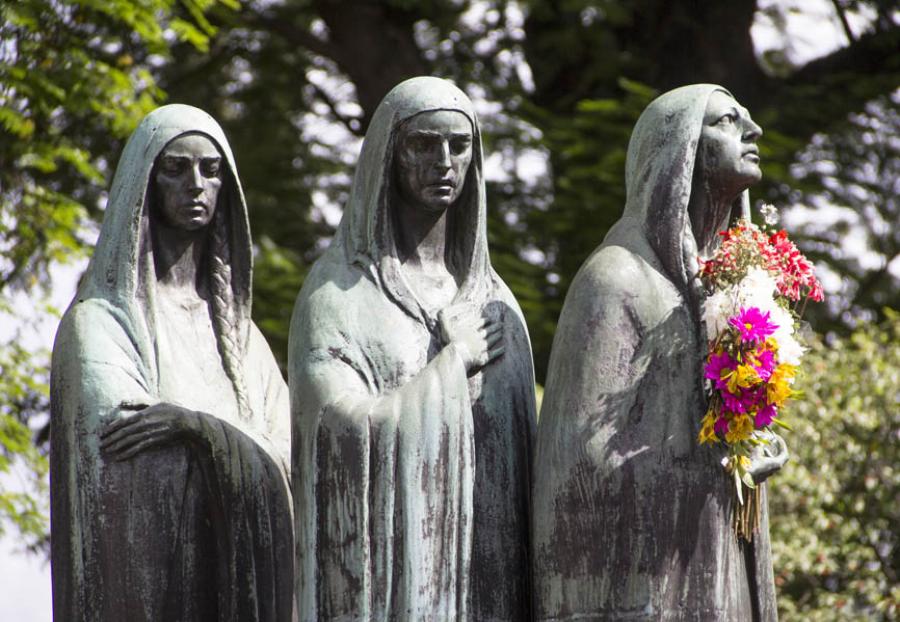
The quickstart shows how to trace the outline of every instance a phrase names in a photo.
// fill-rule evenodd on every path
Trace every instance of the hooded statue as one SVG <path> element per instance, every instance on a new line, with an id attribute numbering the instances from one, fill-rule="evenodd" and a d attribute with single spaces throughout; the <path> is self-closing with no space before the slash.
<path id="1" fill-rule="evenodd" d="M 293 466 L 297 544 L 299 614 L 301 619 L 389 620 L 522 620 L 530 615 L 528 541 L 529 465 L 535 415 L 533 373 L 528 336 L 521 312 L 510 291 L 491 268 L 487 245 L 485 192 L 480 134 L 471 101 L 451 83 L 435 78 L 414 78 L 395 87 L 378 106 L 364 141 L 348 204 L 334 242 L 311 271 L 297 299 L 290 333 L 289 378 L 293 424 Z M 442 339 L 438 314 L 417 295 L 424 285 L 405 274 L 398 249 L 397 184 L 395 151 L 402 124 L 429 111 L 453 111 L 464 114 L 472 129 L 472 157 L 461 196 L 447 211 L 447 257 L 461 277 L 453 305 L 467 307 L 484 318 L 503 319 L 504 355 L 469 375 L 458 353 Z"/>
<path id="2" fill-rule="evenodd" d="M 168 105 L 148 114 L 129 139 L 117 168 L 96 249 L 76 295 L 61 322 L 53 349 L 51 388 L 51 504 L 53 607 L 56 621 L 157 620 L 287 621 L 291 619 L 293 542 L 289 485 L 290 426 L 287 388 L 269 348 L 251 319 L 251 247 L 247 210 L 230 148 L 219 125 L 203 111 L 184 105 Z M 156 268 L 162 250 L 154 239 L 160 211 L 154 181 L 160 155 L 178 138 L 185 136 L 202 136 L 221 158 L 221 190 L 205 235 L 205 256 L 196 266 L 209 302 L 195 295 L 193 322 L 183 321 L 189 303 L 159 286 Z M 133 444 L 129 451 L 114 456 L 102 439 L 112 426 L 133 425 L 163 408 L 194 421 L 191 432 L 169 442 Z"/>
<path id="3" fill-rule="evenodd" d="M 721 86 L 693 85 L 668 92 L 651 103 L 638 120 L 629 144 L 626 165 L 627 200 L 623 215 L 578 272 L 567 295 L 553 346 L 536 445 L 533 517 L 533 553 L 537 620 L 775 620 L 776 613 L 764 486 L 760 486 L 762 513 L 760 531 L 750 543 L 738 541 L 731 527 L 733 493 L 721 461 L 725 450 L 697 444 L 697 436 L 707 403 L 702 380 L 702 366 L 707 346 L 699 311 L 704 294 L 698 278 L 698 243 L 688 210 L 692 195 L 702 192 L 699 146 L 709 99 Z M 749 201 L 744 190 L 720 212 L 706 218 L 711 240 Z M 747 118 L 746 141 L 752 148 L 760 129 Z"/>

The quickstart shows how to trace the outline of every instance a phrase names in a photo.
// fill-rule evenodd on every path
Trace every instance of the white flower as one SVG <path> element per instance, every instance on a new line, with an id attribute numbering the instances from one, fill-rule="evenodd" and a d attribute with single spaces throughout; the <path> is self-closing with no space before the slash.
<path id="1" fill-rule="evenodd" d="M 714 341 L 720 333 L 728 327 L 728 319 L 737 313 L 735 306 L 733 287 L 726 288 L 717 290 L 703 301 L 703 318 L 706 324 L 707 335 L 708 341 Z"/>
<path id="2" fill-rule="evenodd" d="M 779 363 L 784 363 L 796 366 L 800 365 L 800 359 L 806 351 L 795 338 L 791 334 L 778 337 L 776 332 L 775 338 L 778 344 L 777 358 Z"/>
<path id="3" fill-rule="evenodd" d="M 776 283 L 773 277 L 766 271 L 757 267 L 749 269 L 747 275 L 737 284 L 737 305 L 745 308 L 754 307 L 758 308 L 763 312 L 769 311 L 778 306 L 775 301 L 774 294 L 776 290 Z"/>
<path id="4" fill-rule="evenodd" d="M 763 204 L 760 208 L 760 212 L 763 216 L 764 220 L 767 225 L 775 225 L 778 221 L 778 211 L 773 205 L 769 204 Z"/>

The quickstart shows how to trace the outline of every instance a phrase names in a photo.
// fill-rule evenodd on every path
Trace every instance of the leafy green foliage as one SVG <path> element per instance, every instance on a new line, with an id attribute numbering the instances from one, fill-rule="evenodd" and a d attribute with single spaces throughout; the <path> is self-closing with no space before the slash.
<path id="1" fill-rule="evenodd" d="M 182 0 L 177 6 L 168 0 L 133 2 L 126 0 L 23 0 L 0 5 L 0 240 L 0 294 L 7 288 L 27 288 L 47 282 L 47 265 L 84 255 L 85 247 L 80 231 L 88 224 L 88 214 L 97 215 L 98 201 L 105 189 L 122 143 L 142 117 L 165 99 L 153 75 L 154 68 L 167 60 L 171 40 L 185 40 L 204 50 L 215 30 L 202 14 L 213 2 L 209 0 Z"/>
<path id="2" fill-rule="evenodd" d="M 234 0 L 20 0 L 0 4 L 0 312 L 13 289 L 38 289 L 47 283 L 47 265 L 86 254 L 84 230 L 94 228 L 124 140 L 147 111 L 167 101 L 203 107 L 221 122 L 235 152 L 255 237 L 254 317 L 284 364 L 292 305 L 309 267 L 329 241 L 337 212 L 346 201 L 360 139 L 376 104 L 391 86 L 412 75 L 430 73 L 455 80 L 478 102 L 487 154 L 501 163 L 502 174 L 488 180 L 489 232 L 493 264 L 515 293 L 529 322 L 538 379 L 543 379 L 559 311 L 573 274 L 623 211 L 625 152 L 633 123 L 654 94 L 688 82 L 718 82 L 731 89 L 766 131 L 760 145 L 766 181 L 752 195 L 780 206 L 832 204 L 846 208 L 848 225 L 790 221 L 791 237 L 847 284 L 836 307 L 811 313 L 817 330 L 849 329 L 861 317 L 891 317 L 879 329 L 866 325 L 853 336 L 815 345 L 803 384 L 809 398 L 792 415 L 794 460 L 773 488 L 771 508 L 782 614 L 785 619 L 840 619 L 897 615 L 897 513 L 897 322 L 882 307 L 900 308 L 900 293 L 885 266 L 897 256 L 897 99 L 887 97 L 900 81 L 900 30 L 891 0 L 841 0 L 832 4 L 845 11 L 864 9 L 876 15 L 868 32 L 857 32 L 845 48 L 802 67 L 792 63 L 788 38 L 783 47 L 757 59 L 750 34 L 756 3 L 589 0 L 432 0 L 245 2 Z M 34 543 L 45 530 L 44 459 L 32 440 L 31 428 L 47 412 L 46 353 L 30 353 L 14 339 L 0 346 L 0 474 L 32 473 L 37 496 L 0 491 L 0 525 L 13 525 Z M 843 238 L 861 227 L 882 263 L 862 263 L 841 254 Z M 764 9 L 775 21 L 786 19 L 788 10 L 769 2 Z M 531 172 L 519 170 L 524 155 L 547 162 Z"/>
<path id="3" fill-rule="evenodd" d="M 45 418 L 49 408 L 48 365 L 49 352 L 45 351 L 31 352 L 20 344 L 21 331 L 0 343 L 0 482 L 0 536 L 12 526 L 21 536 L 26 546 L 32 550 L 44 547 L 46 543 L 48 523 L 47 518 L 47 491 L 46 476 L 48 468 L 45 447 L 40 449 L 35 442 L 33 426 Z M 10 309 L 0 300 L 0 313 L 8 316 Z"/>
<path id="4" fill-rule="evenodd" d="M 786 437 L 793 456 L 784 470 L 773 478 L 770 493 L 770 524 L 781 619 L 826 621 L 855 619 L 890 620 L 900 615 L 900 545 L 897 531 L 900 515 L 900 313 L 887 309 L 882 324 L 866 323 L 849 336 L 826 343 L 817 339 L 804 360 L 803 375 L 797 383 L 805 398 L 792 403 L 788 418 L 794 430 Z"/>
<path id="5" fill-rule="evenodd" d="M 882 310 L 887 306 L 900 307 L 900 230 L 896 225 L 900 220 L 900 199 L 897 192 L 897 181 L 900 175 L 900 92 L 891 97 L 883 97 L 870 103 L 861 113 L 850 116 L 846 129 L 826 135 L 817 135 L 800 153 L 794 166 L 796 208 L 787 214 L 789 222 L 797 222 L 804 235 L 800 242 L 805 253 L 819 265 L 823 275 L 840 284 L 831 290 L 827 306 L 812 309 L 810 319 L 821 330 L 845 331 L 860 319 L 885 319 Z"/>
<path id="6" fill-rule="evenodd" d="M 203 13 L 217 3 L 235 8 L 236 0 L 144 0 L 20 0 L 0 3 L 0 318 L 7 323 L 14 312 L 10 302 L 14 293 L 23 291 L 38 299 L 49 282 L 48 266 L 84 257 L 87 251 L 85 233 L 92 229 L 123 142 L 144 115 L 166 99 L 153 74 L 156 68 L 168 60 L 171 43 L 181 41 L 205 50 L 215 30 Z M 32 548 L 46 545 L 46 458 L 42 452 L 46 444 L 48 401 L 48 351 L 31 352 L 17 335 L 4 334 L 0 349 L 0 486 L 0 533 L 12 524 Z M 42 438 L 36 444 L 34 428 L 42 424 Z"/>

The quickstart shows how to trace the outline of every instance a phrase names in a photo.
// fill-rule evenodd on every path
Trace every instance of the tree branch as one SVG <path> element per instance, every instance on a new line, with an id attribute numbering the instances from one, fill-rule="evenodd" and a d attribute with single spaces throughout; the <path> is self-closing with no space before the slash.
<path id="1" fill-rule="evenodd" d="M 766 78 L 755 87 L 749 106 L 752 110 L 769 109 L 775 111 L 773 128 L 805 141 L 817 132 L 827 132 L 844 123 L 849 113 L 860 110 L 869 101 L 892 92 L 900 82 L 900 56 L 895 51 L 900 48 L 900 25 L 888 30 L 863 35 L 852 44 L 811 62 L 783 79 Z"/>
<path id="2" fill-rule="evenodd" d="M 328 107 L 334 117 L 343 124 L 350 133 L 354 135 L 360 135 L 362 125 L 360 119 L 353 117 L 348 117 L 340 113 L 335 102 L 324 90 L 311 81 L 308 82 L 318 96 Z M 357 127 L 353 128 L 352 121 L 357 121 Z"/>
<path id="3" fill-rule="evenodd" d="M 255 11 L 247 11 L 244 15 L 248 18 L 247 23 L 250 27 L 269 31 L 278 35 L 290 43 L 302 47 L 315 54 L 333 59 L 339 52 L 336 46 L 326 40 L 317 37 L 311 33 L 297 27 L 286 21 L 270 15 L 265 15 Z"/>
<path id="4" fill-rule="evenodd" d="M 900 73 L 900 56 L 896 52 L 900 47 L 900 26 L 896 26 L 892 29 L 864 35 L 848 46 L 837 50 L 831 54 L 812 61 L 784 80 L 791 85 L 820 84 L 822 79 L 830 75 L 856 74 L 849 77 L 859 81 L 862 75 L 867 80 L 876 80 L 896 86 L 897 78 Z"/>
<path id="5" fill-rule="evenodd" d="M 841 22 L 846 36 L 850 45 L 856 41 L 852 31 L 843 8 L 840 4 L 839 0 L 832 0 L 832 3 Z"/>

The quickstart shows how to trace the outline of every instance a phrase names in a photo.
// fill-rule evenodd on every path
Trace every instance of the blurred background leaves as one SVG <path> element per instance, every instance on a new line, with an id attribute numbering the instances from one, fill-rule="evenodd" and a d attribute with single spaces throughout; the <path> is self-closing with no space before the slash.
<path id="1" fill-rule="evenodd" d="M 52 290 L 51 268 L 60 264 L 82 265 L 90 250 L 123 142 L 147 111 L 170 101 L 202 106 L 222 123 L 236 156 L 256 242 L 254 317 L 284 363 L 292 302 L 313 260 L 326 248 L 346 200 L 359 144 L 376 105 L 390 88 L 405 78 L 427 73 L 452 79 L 473 97 L 482 123 L 488 162 L 489 232 L 493 265 L 517 295 L 529 322 L 539 383 L 543 381 L 556 322 L 571 278 L 623 209 L 625 151 L 634 121 L 654 95 L 684 83 L 711 82 L 726 86 L 766 130 L 760 142 L 765 178 L 752 196 L 782 208 L 783 223 L 816 265 L 830 299 L 807 312 L 818 337 L 805 380 L 808 398 L 790 419 L 804 431 L 790 436 L 795 461 L 771 494 L 780 601 L 784 619 L 846 619 L 846 614 L 889 619 L 897 607 L 897 467 L 852 466 L 898 463 L 897 319 L 890 310 L 900 308 L 898 203 L 900 172 L 900 15 L 893 0 L 772 1 L 660 0 L 19 0 L 0 4 L 0 321 L 9 324 L 0 335 L 0 473 L 16 469 L 36 482 L 33 496 L 0 493 L 0 526 L 13 525 L 33 546 L 45 542 L 47 345 L 31 347 L 21 335 L 21 296 L 42 304 Z M 810 55 L 817 33 L 798 33 L 790 25 L 805 19 L 838 32 L 839 42 Z"/>

